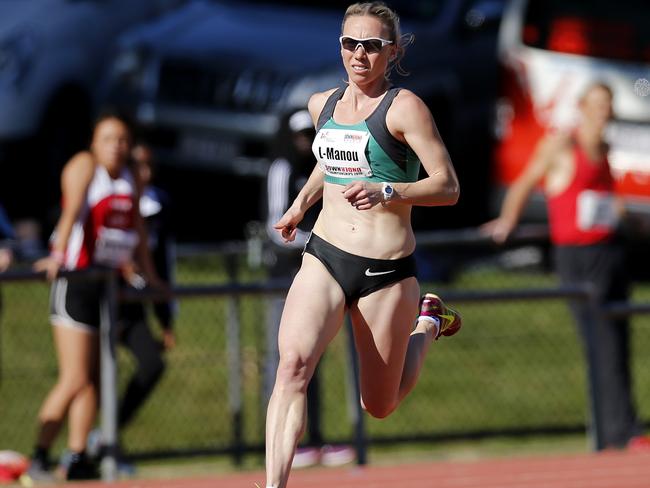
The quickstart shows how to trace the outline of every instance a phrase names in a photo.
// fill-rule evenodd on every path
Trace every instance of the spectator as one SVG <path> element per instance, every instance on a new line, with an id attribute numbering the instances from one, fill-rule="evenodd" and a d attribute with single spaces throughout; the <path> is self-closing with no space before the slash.
<path id="1" fill-rule="evenodd" d="M 118 406 L 118 429 L 121 430 L 129 424 L 139 409 L 145 402 L 159 381 L 165 369 L 163 351 L 171 350 L 177 344 L 173 328 L 173 320 L 175 313 L 175 302 L 168 300 L 154 302 L 153 311 L 162 329 L 162 342 L 155 338 L 148 325 L 146 308 L 143 303 L 122 303 L 119 308 L 117 324 L 118 341 L 128 349 L 136 361 L 136 369 L 128 383 L 124 394 Z M 154 173 L 153 154 L 147 145 L 141 143 L 135 145 L 132 151 L 133 170 L 142 188 L 140 200 L 140 213 L 144 219 L 149 239 L 149 246 L 157 274 L 167 287 L 171 284 L 175 260 L 175 247 L 169 224 L 169 198 L 166 192 L 152 184 Z M 124 286 L 141 289 L 147 284 L 133 263 L 123 268 Z M 87 451 L 89 456 L 96 459 L 101 455 L 104 445 L 100 429 L 94 429 L 88 436 Z M 120 458 L 117 466 L 121 474 L 133 475 L 134 467 Z M 65 468 L 70 462 L 70 453 L 64 453 L 60 464 Z M 117 456 L 121 458 L 121 451 Z"/>
<path id="2" fill-rule="evenodd" d="M 8 217 L 3 207 L 0 204 L 0 273 L 6 271 L 12 263 L 13 259 L 13 241 L 15 238 L 14 230 Z M 0 294 L 0 314 L 2 311 L 2 297 Z"/>
<path id="3" fill-rule="evenodd" d="M 148 250 L 146 233 L 137 205 L 140 192 L 134 176 L 127 166 L 131 149 L 131 132 L 125 120 L 114 114 L 100 116 L 94 127 L 90 149 L 77 154 L 67 163 L 62 172 L 62 212 L 52 237 L 50 255 L 36 262 L 34 267 L 53 281 L 50 308 L 50 316 L 58 360 L 58 380 L 47 396 L 39 411 L 39 432 L 28 475 L 34 480 L 51 480 L 49 450 L 58 434 L 67 414 L 68 418 L 68 448 L 72 454 L 66 474 L 67 480 L 98 478 L 97 466 L 88 459 L 85 451 L 88 434 L 94 422 L 97 409 L 98 337 L 100 306 L 104 286 L 102 282 L 59 277 L 59 270 L 77 270 L 95 266 L 114 269 L 120 269 L 132 260 L 135 252 L 140 257 L 146 278 L 153 284 L 158 283 Z"/>
<path id="4" fill-rule="evenodd" d="M 118 323 L 118 335 L 120 343 L 127 347 L 137 361 L 137 368 L 130 380 L 118 409 L 118 425 L 121 430 L 130 422 L 137 411 L 146 400 L 158 382 L 165 368 L 162 351 L 172 349 L 177 342 L 173 330 L 173 321 L 175 313 L 175 302 L 168 300 L 154 302 L 153 311 L 162 329 L 162 344 L 153 336 L 147 322 L 145 306 L 141 303 L 125 304 L 121 306 Z M 132 151 L 135 170 L 143 187 L 139 208 L 146 224 L 149 240 L 148 242 L 157 275 L 167 286 L 172 283 L 175 258 L 175 248 L 169 222 L 169 197 L 163 190 L 153 185 L 153 157 L 150 149 L 145 144 L 137 144 Z M 135 272 L 126 278 L 130 285 L 138 288 L 144 285 L 143 279 Z"/>
<path id="5" fill-rule="evenodd" d="M 5 271 L 11 264 L 13 260 L 13 242 L 16 237 L 13 227 L 3 207 L 0 204 L 0 272 Z"/>
<path id="6" fill-rule="evenodd" d="M 623 212 L 622 202 L 613 195 L 614 185 L 608 160 L 608 147 L 602 134 L 612 115 L 612 91 L 606 84 L 594 83 L 588 87 L 578 102 L 580 118 L 576 128 L 567 132 L 550 133 L 541 140 L 530 162 L 508 191 L 502 204 L 500 217 L 483 225 L 482 230 L 499 243 L 504 242 L 516 227 L 531 192 L 542 180 L 547 201 L 551 241 L 554 246 L 555 266 L 563 284 L 571 285 L 588 283 L 592 285 L 599 302 L 627 300 L 629 287 L 624 250 L 617 233 L 618 223 Z M 598 395 L 594 400 L 603 419 L 602 443 L 607 447 L 650 448 L 650 441 L 644 437 L 633 405 L 628 354 L 629 340 L 629 328 L 627 319 L 611 320 L 594 315 L 592 306 L 583 301 L 574 301 L 570 306 L 579 329 L 587 357 L 598 358 L 598 367 L 589 366 L 599 373 L 596 378 Z M 595 338 L 593 351 L 586 350 L 590 345 L 585 336 L 590 328 Z"/>
<path id="7" fill-rule="evenodd" d="M 154 301 L 153 311 L 162 330 L 162 342 L 155 338 L 150 329 L 147 318 L 147 312 L 143 303 L 125 303 L 120 306 L 118 322 L 118 341 L 130 351 L 137 365 L 118 407 L 118 429 L 121 430 L 129 424 L 139 409 L 145 402 L 158 383 L 166 367 L 162 352 L 171 350 L 176 343 L 173 325 L 176 305 L 173 300 Z M 153 153 L 146 144 L 138 143 L 132 150 L 133 169 L 142 187 L 139 209 L 146 224 L 150 250 L 157 274 L 167 287 L 172 284 L 175 259 L 175 243 L 171 232 L 169 218 L 169 198 L 166 192 L 152 184 L 154 173 Z M 90 432 L 88 443 L 88 454 L 93 457 L 98 457 L 103 447 L 100 428 Z M 126 285 L 138 289 L 142 288 L 147 284 L 134 265 L 125 271 Z M 118 465 L 120 472 L 133 473 L 133 467 L 121 460 Z"/>
<path id="8" fill-rule="evenodd" d="M 275 229 L 274 225 L 286 211 L 308 179 L 314 165 L 314 157 L 311 151 L 311 143 L 315 134 L 312 120 L 308 110 L 303 109 L 292 112 L 284 120 L 277 143 L 277 157 L 270 166 L 267 178 L 267 212 L 266 229 L 268 238 L 271 244 L 271 255 L 270 278 L 291 280 L 299 269 L 302 258 L 301 254 L 320 209 L 320 204 L 315 205 L 308 210 L 298 227 L 295 239 L 287 245 Z M 335 446 L 326 444 L 322 435 L 320 406 L 321 398 L 321 386 L 317 367 L 307 390 L 307 445 L 298 449 L 293 460 L 293 467 L 306 467 L 321 462 L 326 465 L 338 465 L 353 461 L 355 454 L 350 446 Z M 268 324 L 270 336 L 267 367 L 274 377 L 278 362 L 277 340 L 280 316 L 284 303 L 284 298 L 272 298 L 270 305 L 274 313 L 270 314 L 272 322 Z"/>

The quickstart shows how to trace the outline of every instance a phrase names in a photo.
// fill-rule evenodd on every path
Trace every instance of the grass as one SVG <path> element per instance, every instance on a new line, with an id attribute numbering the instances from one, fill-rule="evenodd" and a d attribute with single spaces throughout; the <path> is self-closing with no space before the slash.
<path id="1" fill-rule="evenodd" d="M 463 312 L 465 327 L 459 336 L 437 342 L 428 357 L 418 386 L 393 415 L 383 421 L 365 418 L 370 438 L 457 434 L 472 431 L 573 426 L 584 422 L 587 409 L 584 364 L 575 330 L 565 302 L 558 300 L 455 304 Z M 170 450 L 228 448 L 235 434 L 228 378 L 227 325 L 228 298 L 201 298 L 182 300 L 177 323 L 178 347 L 167 355 L 168 370 L 153 395 L 132 424 L 121 434 L 125 448 L 132 453 Z M 27 453 L 33 445 L 38 407 L 56 378 L 56 364 L 47 317 L 48 286 L 43 283 L 14 283 L 3 285 L 4 307 L 1 325 L 2 379 L 0 386 L 0 449 L 12 449 Z M 262 445 L 264 429 L 263 381 L 266 326 L 264 300 L 259 297 L 243 297 L 234 305 L 240 316 L 243 438 L 248 445 Z M 352 403 L 346 381 L 348 370 L 346 334 L 339 334 L 327 351 L 321 369 L 323 389 L 323 427 L 327 440 L 345 440 L 353 434 L 348 414 Z M 374 463 L 406 457 L 466 457 L 524 452 L 522 440 L 495 438 L 482 441 L 402 445 L 396 450 L 373 446 L 370 455 Z M 509 272 L 485 266 L 462 271 L 451 284 L 427 283 L 421 287 L 443 293 L 447 290 L 511 289 L 554 286 L 554 276 L 538 272 Z M 638 408 L 644 419 L 650 419 L 650 358 L 646 353 L 650 339 L 649 318 L 640 317 L 633 319 L 633 366 Z M 211 284 L 228 282 L 222 260 L 213 256 L 181 260 L 178 271 L 178 284 Z M 120 385 L 122 389 L 134 366 L 131 358 L 120 349 Z M 527 441 L 533 451 L 537 442 L 543 451 L 561 441 L 560 437 Z M 635 287 L 636 301 L 650 302 L 650 286 Z M 211 459 L 205 462 L 216 469 L 229 469 L 230 459 Z M 264 276 L 258 271 L 243 271 L 238 279 L 251 282 Z M 570 449 L 585 450 L 584 436 L 573 436 Z M 246 456 L 245 467 L 261 467 L 261 456 Z M 144 463 L 143 469 L 155 469 L 156 463 Z M 64 444 L 62 435 L 55 449 L 60 450 Z"/>

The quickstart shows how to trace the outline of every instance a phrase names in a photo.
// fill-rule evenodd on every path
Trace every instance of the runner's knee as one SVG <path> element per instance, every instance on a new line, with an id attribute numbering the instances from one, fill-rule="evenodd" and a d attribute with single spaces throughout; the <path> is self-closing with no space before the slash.
<path id="1" fill-rule="evenodd" d="M 368 401 L 367 399 L 361 398 L 360 401 L 362 408 L 372 416 L 376 418 L 381 419 L 385 418 L 391 414 L 396 408 L 399 403 L 395 400 L 382 399 L 376 400 L 372 400 Z"/>
<path id="2" fill-rule="evenodd" d="M 75 396 L 86 387 L 92 384 L 92 382 L 88 375 L 82 374 L 70 375 L 62 378 L 58 381 L 57 388 L 63 396 L 71 398 Z"/>
<path id="3" fill-rule="evenodd" d="M 307 361 L 296 353 L 287 353 L 280 356 L 276 378 L 276 386 L 284 389 L 288 389 L 298 391 L 305 391 L 310 378 L 310 374 Z"/>

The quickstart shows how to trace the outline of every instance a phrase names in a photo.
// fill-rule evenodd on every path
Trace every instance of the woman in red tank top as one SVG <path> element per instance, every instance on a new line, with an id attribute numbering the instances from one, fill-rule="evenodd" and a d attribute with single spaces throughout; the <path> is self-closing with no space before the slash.
<path id="1" fill-rule="evenodd" d="M 110 114 L 99 119 L 95 126 L 90 150 L 78 153 L 64 167 L 61 179 L 62 189 L 62 212 L 53 237 L 50 255 L 34 264 L 37 271 L 45 271 L 48 278 L 53 281 L 50 308 L 50 316 L 58 360 L 58 380 L 43 402 L 39 414 L 39 431 L 28 475 L 35 481 L 52 480 L 48 450 L 54 442 L 66 417 L 69 421 L 68 448 L 71 453 L 71 461 L 67 469 L 66 479 L 83 479 L 98 478 L 98 468 L 85 457 L 87 437 L 94 423 L 97 405 L 99 307 L 103 294 L 103 282 L 57 277 L 60 269 L 76 269 L 95 264 L 119 267 L 133 258 L 133 242 L 127 242 L 129 253 L 121 261 L 109 263 L 98 259 L 97 253 L 116 258 L 123 244 L 114 239 L 114 249 L 99 248 L 96 244 L 101 242 L 100 230 L 105 229 L 122 239 L 126 233 L 136 233 L 139 238 L 138 251 L 146 276 L 155 278 L 147 245 L 147 239 L 138 208 L 139 193 L 132 175 L 127 169 L 131 148 L 131 132 L 124 120 L 118 116 Z"/>
<path id="2" fill-rule="evenodd" d="M 547 195 L 547 201 L 551 240 L 555 245 L 586 245 L 604 241 L 612 237 L 617 220 L 617 209 L 613 198 L 614 184 L 606 154 L 597 160 L 591 160 L 576 138 L 572 138 L 573 145 L 572 150 L 575 168 L 573 179 L 565 190 L 557 194 Z"/>
<path id="3" fill-rule="evenodd" d="M 629 293 L 629 280 L 625 265 L 625 249 L 616 238 L 616 229 L 624 206 L 613 195 L 614 185 L 607 158 L 607 147 L 602 134 L 612 115 L 612 91 L 605 85 L 597 83 L 590 86 L 579 101 L 581 119 L 574 134 L 548 135 L 540 143 L 534 157 L 506 194 L 499 217 L 481 228 L 497 242 L 505 241 L 518 222 L 529 196 L 538 184 L 544 180 L 551 237 L 554 247 L 555 266 L 562 284 L 572 286 L 588 285 L 598 303 L 627 301 Z M 587 360 L 595 358 L 599 361 L 589 363 L 593 411 L 603 413 L 599 418 L 593 418 L 599 448 L 611 447 L 649 450 L 650 440 L 644 436 L 633 405 L 628 355 L 629 325 L 627 320 L 612 320 L 604 317 L 593 304 L 583 301 L 570 302 L 572 313 L 584 344 Z"/>

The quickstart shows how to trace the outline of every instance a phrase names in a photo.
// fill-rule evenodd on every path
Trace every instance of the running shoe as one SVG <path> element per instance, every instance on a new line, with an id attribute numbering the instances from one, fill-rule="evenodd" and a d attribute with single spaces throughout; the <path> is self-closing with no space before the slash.
<path id="1" fill-rule="evenodd" d="M 45 459 L 33 458 L 24 476 L 25 480 L 29 480 L 33 483 L 36 482 L 53 483 L 57 481 L 55 474 L 51 471 L 51 467 L 49 461 Z"/>
<path id="2" fill-rule="evenodd" d="M 301 468 L 313 466 L 320 463 L 321 459 L 321 450 L 316 447 L 304 447 L 296 449 L 292 463 L 292 468 Z"/>
<path id="3" fill-rule="evenodd" d="M 86 448 L 86 455 L 91 459 L 95 460 L 99 459 L 102 453 L 104 446 L 101 429 L 97 428 L 91 430 L 87 437 Z"/>
<path id="4" fill-rule="evenodd" d="M 436 295 L 431 293 L 427 293 L 420 299 L 420 316 L 425 316 L 438 318 L 440 322 L 440 326 L 437 334 L 434 340 L 437 340 L 441 335 L 450 336 L 458 332 L 462 325 L 462 320 L 460 314 L 451 308 L 446 306 L 442 300 Z"/>
<path id="5" fill-rule="evenodd" d="M 98 464 L 88 459 L 85 453 L 71 453 L 70 460 L 66 475 L 66 480 L 89 480 L 100 479 L 100 473 Z"/>
<path id="6" fill-rule="evenodd" d="M 321 449 L 321 464 L 324 466 L 341 466 L 353 462 L 356 458 L 356 452 L 351 446 L 345 445 L 324 445 Z"/>

